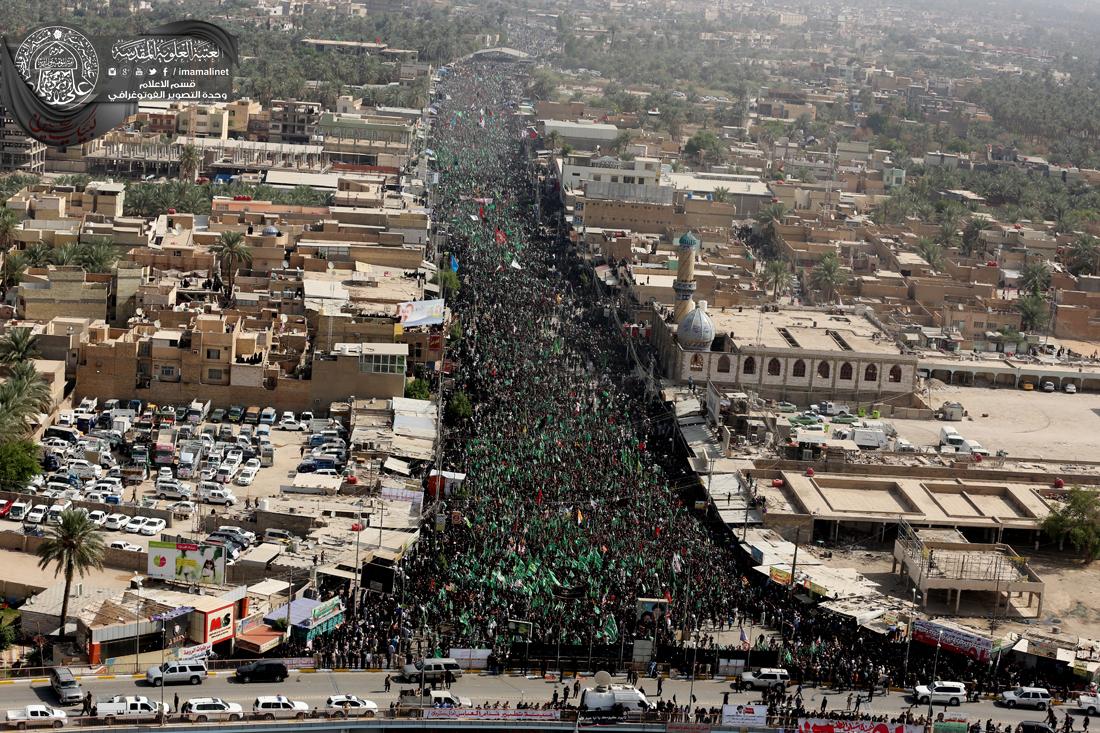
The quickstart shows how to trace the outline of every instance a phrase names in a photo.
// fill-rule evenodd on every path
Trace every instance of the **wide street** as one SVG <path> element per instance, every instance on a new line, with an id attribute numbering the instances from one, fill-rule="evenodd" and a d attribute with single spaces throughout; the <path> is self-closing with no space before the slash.
<path id="1" fill-rule="evenodd" d="M 396 699 L 402 684 L 393 681 L 390 692 L 384 692 L 385 672 L 293 672 L 284 684 L 240 684 L 228 672 L 220 671 L 199 686 L 168 686 L 163 693 L 169 704 L 177 693 L 181 702 L 191 697 L 217 697 L 239 703 L 248 711 L 257 696 L 283 694 L 314 706 L 322 705 L 329 694 L 350 693 L 374 701 L 383 709 Z M 474 704 L 498 702 L 548 702 L 556 686 L 535 677 L 466 675 L 451 688 L 456 695 L 470 697 Z M 81 685 L 102 700 L 115 695 L 146 695 L 158 700 L 161 690 L 125 674 L 112 679 L 81 677 Z M 57 700 L 46 682 L 15 681 L 0 686 L 0 711 L 42 701 L 54 705 Z M 966 703 L 948 712 L 964 714 L 971 720 L 991 718 L 998 723 L 1045 719 L 1045 712 L 1029 710 L 1012 710 L 983 701 L 976 703 Z M 894 715 L 908 708 L 911 703 L 906 696 L 894 693 L 886 696 L 877 695 L 871 703 L 860 705 L 861 712 Z M 700 706 L 719 706 L 730 684 L 726 681 L 703 680 L 696 683 L 693 690 Z M 849 692 L 808 689 L 803 692 L 807 710 L 820 710 L 823 695 L 827 697 L 829 710 L 844 710 Z M 668 700 L 674 695 L 681 704 L 689 698 L 690 680 L 665 680 L 662 696 Z M 759 701 L 759 695 L 730 693 L 729 702 L 743 703 Z M 639 684 L 653 698 L 656 691 L 656 679 L 642 679 Z M 1058 708 L 1059 719 L 1068 708 Z M 913 713 L 925 712 L 927 708 L 922 706 Z M 80 710 L 76 705 L 70 712 Z"/>

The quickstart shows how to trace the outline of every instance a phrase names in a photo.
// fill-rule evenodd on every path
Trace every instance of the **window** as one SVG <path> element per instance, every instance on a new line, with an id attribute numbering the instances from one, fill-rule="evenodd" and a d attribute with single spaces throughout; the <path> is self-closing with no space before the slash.
<path id="1" fill-rule="evenodd" d="M 853 368 L 851 364 L 846 362 L 840 366 L 839 379 L 845 381 L 850 381 L 853 377 Z"/>
<path id="2" fill-rule="evenodd" d="M 767 370 L 769 376 L 779 376 L 782 371 L 782 366 L 780 361 L 776 358 L 769 359 Z"/>
<path id="3" fill-rule="evenodd" d="M 873 364 L 868 364 L 865 369 L 864 380 L 866 382 L 876 382 L 878 378 L 877 370 L 877 366 Z"/>
<path id="4" fill-rule="evenodd" d="M 824 361 L 819 363 L 817 370 L 817 373 L 820 378 L 826 379 L 830 379 L 830 368 L 829 363 Z"/>
<path id="5" fill-rule="evenodd" d="M 900 383 L 902 380 L 902 370 L 899 365 L 895 365 L 890 369 L 888 378 L 889 382 L 894 383 Z"/>
<path id="6" fill-rule="evenodd" d="M 208 348 L 206 351 L 206 359 L 211 360 L 216 360 L 220 359 L 220 349 L 216 348 Z"/>
<path id="7" fill-rule="evenodd" d="M 223 379 L 223 369 L 209 369 L 207 372 L 207 378 L 212 381 L 219 381 Z"/>
<path id="8" fill-rule="evenodd" d="M 755 374 L 756 368 L 755 359 L 752 355 L 745 358 L 743 365 L 743 373 L 747 375 L 751 375 Z"/>
<path id="9" fill-rule="evenodd" d="M 799 359 L 794 364 L 792 368 L 792 376 L 796 378 L 801 378 L 806 376 L 806 365 L 803 359 Z"/>
<path id="10" fill-rule="evenodd" d="M 175 368 L 172 366 L 161 366 L 159 374 L 161 379 L 174 379 L 175 375 Z"/>
<path id="11" fill-rule="evenodd" d="M 421 342 L 414 342 L 410 345 L 411 351 L 411 356 L 413 360 L 418 361 L 422 359 L 423 345 Z"/>
<path id="12" fill-rule="evenodd" d="M 723 373 L 727 374 L 730 373 L 731 367 L 731 363 L 729 357 L 723 354 L 718 361 L 717 370 L 719 373 Z"/>
<path id="13" fill-rule="evenodd" d="M 983 321 L 975 321 L 973 324 L 973 328 L 977 330 L 980 330 L 985 328 L 985 322 Z"/>
<path id="14" fill-rule="evenodd" d="M 406 357 L 402 355 L 370 354 L 362 354 L 359 358 L 359 371 L 367 373 L 394 374 L 404 374 L 406 370 Z"/>
<path id="15" fill-rule="evenodd" d="M 702 355 L 697 353 L 693 355 L 690 363 L 690 367 L 691 371 L 703 371 L 703 359 Z"/>

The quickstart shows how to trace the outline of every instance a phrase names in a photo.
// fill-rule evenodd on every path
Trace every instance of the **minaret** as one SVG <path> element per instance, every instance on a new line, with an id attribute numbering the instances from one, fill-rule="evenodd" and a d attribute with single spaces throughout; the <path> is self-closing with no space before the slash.
<path id="1" fill-rule="evenodd" d="M 675 293 L 675 304 L 674 319 L 677 324 L 693 309 L 693 294 L 696 289 L 694 274 L 695 251 L 701 242 L 689 231 L 679 238 L 679 247 L 677 277 L 673 285 Z"/>

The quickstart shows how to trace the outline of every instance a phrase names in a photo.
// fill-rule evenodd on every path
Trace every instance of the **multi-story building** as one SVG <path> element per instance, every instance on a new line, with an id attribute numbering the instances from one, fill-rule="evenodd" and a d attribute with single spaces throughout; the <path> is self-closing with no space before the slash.
<path id="1" fill-rule="evenodd" d="M 316 125 L 316 134 L 321 137 L 323 147 L 331 161 L 357 165 L 402 167 L 408 160 L 415 132 L 415 127 L 399 117 L 394 117 L 361 113 L 337 114 L 327 112 L 321 115 Z"/>
<path id="2" fill-rule="evenodd" d="M 316 133 L 316 127 L 323 111 L 322 105 L 318 102 L 310 102 L 293 99 L 287 100 L 272 100 L 270 114 L 269 141 L 276 143 L 309 144 Z"/>
<path id="3" fill-rule="evenodd" d="M 182 108 L 176 117 L 177 131 L 181 135 L 199 138 L 227 139 L 229 131 L 229 116 L 228 111 L 224 105 L 204 104 L 191 104 Z"/>
<path id="4" fill-rule="evenodd" d="M 4 108 L 0 106 L 0 172 L 14 172 L 37 175 L 45 171 L 46 146 L 27 135 L 14 119 L 9 116 Z"/>

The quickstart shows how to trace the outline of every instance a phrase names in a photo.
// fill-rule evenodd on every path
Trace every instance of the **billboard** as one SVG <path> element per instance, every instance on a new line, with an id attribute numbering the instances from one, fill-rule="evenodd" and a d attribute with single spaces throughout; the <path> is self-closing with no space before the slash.
<path id="1" fill-rule="evenodd" d="M 226 548 L 214 545 L 149 541 L 147 573 L 150 577 L 155 577 L 189 583 L 223 584 L 225 578 L 226 566 Z"/>
<path id="2" fill-rule="evenodd" d="M 926 726 L 858 720 L 840 720 L 811 718 L 799 718 L 797 733 L 923 733 Z"/>
<path id="3" fill-rule="evenodd" d="M 913 622 L 912 629 L 912 640 L 926 644 L 935 645 L 939 642 L 942 648 L 946 651 L 965 655 L 975 660 L 984 662 L 989 661 L 994 650 L 994 643 L 992 639 L 983 636 L 975 631 L 970 631 L 924 619 L 918 619 Z"/>
<path id="4" fill-rule="evenodd" d="M 722 708 L 722 725 L 730 727 L 762 727 L 766 725 L 767 719 L 767 706 L 763 705 L 724 704 Z"/>
<path id="5" fill-rule="evenodd" d="M 443 298 L 430 300 L 402 302 L 398 304 L 398 319 L 403 328 L 443 324 L 445 308 Z"/>

